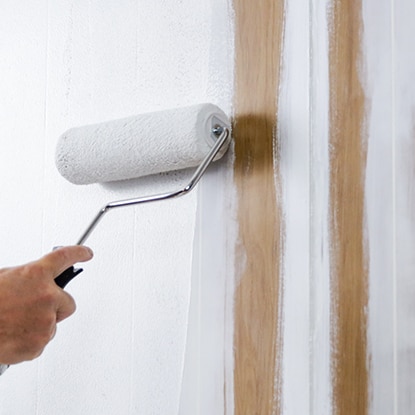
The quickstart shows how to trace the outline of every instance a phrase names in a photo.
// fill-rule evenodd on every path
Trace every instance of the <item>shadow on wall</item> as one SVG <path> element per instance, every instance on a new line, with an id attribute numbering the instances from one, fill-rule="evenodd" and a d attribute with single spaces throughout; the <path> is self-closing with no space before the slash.
<path id="1" fill-rule="evenodd" d="M 235 165 L 234 170 L 236 178 L 240 177 L 244 179 L 256 180 L 266 177 L 267 173 L 274 170 L 274 150 L 275 124 L 275 116 L 241 115 L 243 116 L 237 116 L 233 122 L 233 134 L 235 142 Z"/>

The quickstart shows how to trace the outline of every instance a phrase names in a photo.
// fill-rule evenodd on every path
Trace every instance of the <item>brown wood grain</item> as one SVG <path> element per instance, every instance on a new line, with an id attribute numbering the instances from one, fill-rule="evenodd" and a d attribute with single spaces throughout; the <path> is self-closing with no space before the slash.
<path id="1" fill-rule="evenodd" d="M 365 96 L 359 77 L 360 73 L 362 19 L 361 14 L 361 0 L 333 0 L 330 17 L 330 62 L 329 66 L 330 82 L 330 200 L 331 242 L 332 246 L 331 259 L 332 309 L 332 344 L 333 350 L 332 363 L 333 385 L 333 413 L 341 415 L 364 415 L 368 413 L 368 378 L 366 332 L 367 332 L 368 274 L 365 254 L 364 231 L 364 186 L 366 155 L 366 141 L 364 128 Z"/>
<path id="2" fill-rule="evenodd" d="M 268 415 L 280 413 L 278 396 L 279 392 L 277 347 L 278 340 L 279 278 L 281 219 L 281 210 L 277 202 L 277 187 L 274 169 L 274 140 L 276 128 L 277 96 L 279 77 L 279 64 L 283 24 L 283 0 L 235 0 L 236 27 L 235 42 L 236 55 L 234 116 L 235 162 L 234 172 L 238 195 L 239 246 L 237 267 L 242 271 L 237 284 L 235 303 L 235 378 L 234 382 L 235 400 L 235 413 L 239 415 Z"/>

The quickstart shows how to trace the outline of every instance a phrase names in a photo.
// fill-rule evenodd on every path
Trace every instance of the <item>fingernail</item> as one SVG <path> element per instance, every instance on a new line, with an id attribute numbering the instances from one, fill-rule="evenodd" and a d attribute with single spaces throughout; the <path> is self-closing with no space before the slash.
<path id="1" fill-rule="evenodd" d="M 91 248 L 87 247 L 85 247 L 86 249 L 89 253 L 91 258 L 95 255 L 94 254 Z"/>

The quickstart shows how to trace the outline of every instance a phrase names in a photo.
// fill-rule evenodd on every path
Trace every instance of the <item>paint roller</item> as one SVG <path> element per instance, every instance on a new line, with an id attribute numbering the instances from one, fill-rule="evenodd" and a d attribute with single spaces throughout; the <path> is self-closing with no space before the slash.
<path id="1" fill-rule="evenodd" d="M 174 198 L 185 195 L 194 188 L 210 164 L 224 155 L 230 142 L 230 122 L 222 110 L 213 104 L 201 104 L 192 106 L 144 114 L 112 121 L 70 129 L 59 138 L 56 151 L 56 166 L 61 175 L 74 184 L 88 184 L 124 180 L 197 166 L 187 185 L 174 191 L 112 202 L 108 203 L 99 211 L 76 244 L 83 244 L 105 214 L 111 209 Z M 62 288 L 83 270 L 72 266 L 55 278 L 56 284 Z M 0 365 L 0 375 L 7 369 L 9 365 Z"/>
<path id="2" fill-rule="evenodd" d="M 198 166 L 187 184 L 183 187 L 169 192 L 110 202 L 100 209 L 76 244 L 82 245 L 90 235 L 104 215 L 112 209 L 175 198 L 186 195 L 195 187 L 211 162 L 219 159 L 226 153 L 230 140 L 230 122 L 224 112 L 213 104 L 205 103 L 186 107 L 142 114 L 117 120 L 74 128 L 67 131 L 59 138 L 56 151 L 56 166 L 61 175 L 70 182 L 76 184 L 86 184 L 126 180 L 154 174 Z M 62 288 L 82 270 L 71 267 L 54 280 Z"/>

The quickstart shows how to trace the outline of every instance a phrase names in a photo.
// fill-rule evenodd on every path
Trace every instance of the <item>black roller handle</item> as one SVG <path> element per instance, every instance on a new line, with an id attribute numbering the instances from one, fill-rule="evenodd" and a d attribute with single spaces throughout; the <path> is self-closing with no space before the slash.
<path id="1" fill-rule="evenodd" d="M 83 271 L 83 269 L 81 268 L 74 268 L 74 266 L 72 266 L 68 268 L 55 278 L 55 282 L 60 288 L 64 289 L 67 284 L 75 277 Z M 60 246 L 56 246 L 52 249 L 55 250 L 60 248 Z"/>
<path id="2" fill-rule="evenodd" d="M 71 280 L 83 271 L 83 269 L 81 268 L 75 268 L 71 266 L 55 278 L 55 282 L 59 287 L 63 289 Z"/>

